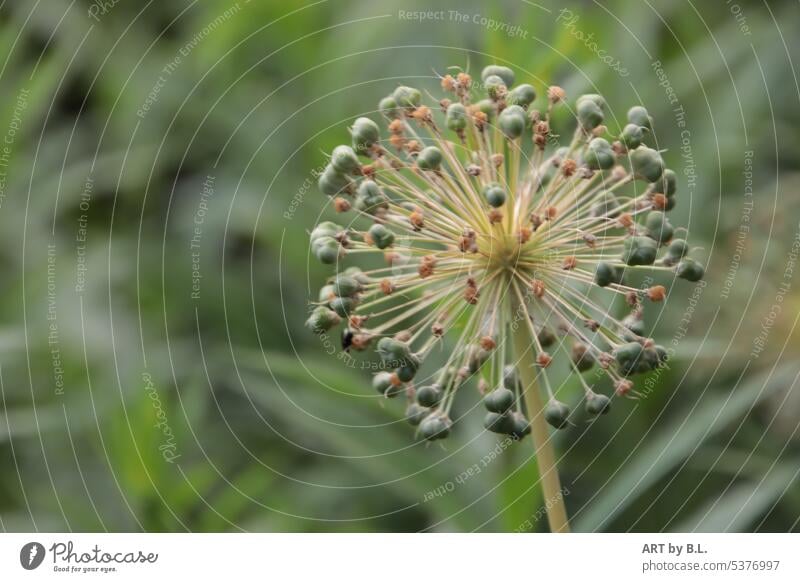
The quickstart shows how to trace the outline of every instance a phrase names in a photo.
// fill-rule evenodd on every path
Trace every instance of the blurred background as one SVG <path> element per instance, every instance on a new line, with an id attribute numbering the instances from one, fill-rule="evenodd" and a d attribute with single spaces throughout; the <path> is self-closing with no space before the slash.
<path id="1" fill-rule="evenodd" d="M 382 402 L 371 392 L 369 371 L 340 361 L 336 342 L 326 343 L 303 329 L 309 302 L 330 272 L 309 256 L 308 232 L 317 221 L 333 217 L 312 178 L 354 117 L 373 112 L 378 100 L 403 81 L 439 94 L 436 75 L 455 65 L 477 72 L 488 63 L 508 64 L 542 93 L 547 84 L 561 84 L 572 99 L 586 91 L 603 93 L 615 119 L 639 101 L 654 115 L 667 162 L 682 178 L 673 224 L 685 225 L 707 268 L 707 285 L 677 284 L 663 310 L 648 319 L 656 338 L 676 350 L 669 370 L 648 381 L 642 399 L 617 402 L 611 414 L 592 424 L 579 414 L 574 428 L 556 435 L 567 506 L 578 531 L 798 531 L 800 514 L 799 294 L 800 178 L 799 1 L 552 1 L 323 0 L 311 3 L 245 0 L 97 0 L 3 1 L 0 5 L 0 256 L 0 529 L 7 531 L 545 531 L 530 442 L 493 454 L 499 439 L 482 431 L 477 391 L 460 400 L 460 420 L 444 448 L 416 442 L 398 401 Z M 579 401 L 580 387 L 565 374 L 556 381 L 564 401 Z"/>

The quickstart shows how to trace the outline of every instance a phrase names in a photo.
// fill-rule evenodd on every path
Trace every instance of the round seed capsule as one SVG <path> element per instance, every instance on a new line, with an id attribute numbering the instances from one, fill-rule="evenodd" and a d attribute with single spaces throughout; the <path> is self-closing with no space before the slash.
<path id="1" fill-rule="evenodd" d="M 408 109 L 416 109 L 421 103 L 421 95 L 420 91 L 414 88 L 405 86 L 399 86 L 394 91 L 392 96 L 398 106 Z"/>
<path id="2" fill-rule="evenodd" d="M 665 262 L 673 263 L 677 262 L 688 254 L 690 249 L 688 243 L 683 239 L 673 239 L 667 248 Z"/>
<path id="3" fill-rule="evenodd" d="M 482 70 L 481 77 L 482 80 L 485 84 L 489 77 L 494 76 L 500 77 L 503 83 L 508 87 L 514 86 L 515 76 L 513 70 L 507 67 L 498 65 L 489 65 Z"/>
<path id="4" fill-rule="evenodd" d="M 643 319 L 635 314 L 631 314 L 622 320 L 623 325 L 634 334 L 639 337 L 644 337 L 646 332 L 645 323 Z M 634 340 L 637 338 L 629 336 L 629 342 Z"/>
<path id="5" fill-rule="evenodd" d="M 340 297 L 352 297 L 361 291 L 362 287 L 361 283 L 353 277 L 342 274 L 337 274 L 333 283 L 333 290 L 334 294 Z"/>
<path id="6" fill-rule="evenodd" d="M 582 99 L 584 100 L 579 100 L 576 106 L 577 116 L 581 126 L 588 131 L 594 129 L 603 123 L 604 119 L 603 109 L 592 99 Z"/>
<path id="7" fill-rule="evenodd" d="M 609 412 L 611 405 L 611 399 L 604 395 L 591 392 L 587 397 L 585 404 L 585 408 L 586 412 L 592 415 L 601 415 L 606 414 Z"/>
<path id="8" fill-rule="evenodd" d="M 601 95 L 597 94 L 586 94 L 579 96 L 575 104 L 578 105 L 588 101 L 593 103 L 603 110 L 606 106 L 606 101 Z"/>
<path id="9" fill-rule="evenodd" d="M 319 292 L 318 301 L 324 303 L 328 303 L 332 299 L 335 294 L 333 285 L 328 284 L 322 287 Z"/>
<path id="10" fill-rule="evenodd" d="M 344 145 L 339 145 L 333 151 L 331 157 L 330 164 L 337 173 L 342 174 L 352 174 L 361 167 L 359 160 L 354 151 L 350 146 Z"/>
<path id="11" fill-rule="evenodd" d="M 597 202 L 592 206 L 591 211 L 592 217 L 603 217 L 616 218 L 619 214 L 619 203 L 613 193 L 606 191 L 599 197 Z"/>
<path id="12" fill-rule="evenodd" d="M 318 224 L 312 231 L 310 238 L 312 243 L 321 238 L 326 237 L 335 237 L 342 233 L 345 230 L 337 224 L 330 221 L 325 221 Z"/>
<path id="13" fill-rule="evenodd" d="M 356 209 L 369 214 L 375 214 L 378 210 L 389 207 L 387 201 L 380 187 L 374 181 L 366 179 L 362 181 L 358 188 L 355 203 Z"/>
<path id="14" fill-rule="evenodd" d="M 510 91 L 507 100 L 510 105 L 518 105 L 526 109 L 536 99 L 537 95 L 534 87 L 528 84 L 520 84 Z"/>
<path id="15" fill-rule="evenodd" d="M 404 342 L 388 337 L 383 337 L 377 342 L 376 350 L 382 358 L 383 362 L 395 367 L 404 363 L 411 356 L 410 347 Z"/>
<path id="16" fill-rule="evenodd" d="M 546 327 L 542 327 L 537 334 L 537 338 L 541 346 L 546 348 L 552 346 L 557 340 L 557 338 L 550 328 Z"/>
<path id="17" fill-rule="evenodd" d="M 522 439 L 527 435 L 531 433 L 531 427 L 530 422 L 521 412 L 514 412 L 510 414 L 514 424 L 514 429 L 510 434 L 518 439 Z"/>
<path id="18" fill-rule="evenodd" d="M 664 169 L 664 170 L 660 178 L 650 186 L 650 190 L 653 191 L 662 193 L 671 199 L 677 192 L 677 175 L 672 169 Z"/>
<path id="19" fill-rule="evenodd" d="M 643 346 L 638 342 L 629 342 L 618 347 L 614 352 L 614 356 L 621 373 L 625 375 L 629 375 L 649 370 L 650 367 L 645 356 Z"/>
<path id="20" fill-rule="evenodd" d="M 397 119 L 402 117 L 402 112 L 393 96 L 386 96 L 379 103 L 379 110 L 387 119 Z"/>
<path id="21" fill-rule="evenodd" d="M 513 431 L 515 427 L 513 418 L 509 415 L 505 414 L 501 414 L 494 412 L 489 412 L 484 416 L 483 426 L 489 431 L 500 434 L 509 434 Z"/>
<path id="22" fill-rule="evenodd" d="M 634 149 L 641 145 L 644 135 L 642 127 L 632 123 L 625 126 L 619 138 L 622 143 L 624 144 L 627 149 Z"/>
<path id="23" fill-rule="evenodd" d="M 570 410 L 568 406 L 562 402 L 551 399 L 545 407 L 544 412 L 545 419 L 553 428 L 561 429 L 568 427 L 568 419 L 570 412 Z"/>
<path id="24" fill-rule="evenodd" d="M 318 306 L 311 313 L 305 324 L 308 329 L 317 334 L 321 334 L 329 330 L 341 322 L 341 318 L 334 312 L 324 306 Z"/>
<path id="25" fill-rule="evenodd" d="M 645 108 L 641 106 L 634 106 L 629 109 L 627 113 L 627 118 L 630 123 L 640 127 L 644 127 L 648 129 L 652 129 L 652 119 Z"/>
<path id="26" fill-rule="evenodd" d="M 387 397 L 394 397 L 402 391 L 402 386 L 398 385 L 394 379 L 392 373 L 383 371 L 375 374 L 372 381 L 373 388 L 379 393 Z"/>
<path id="27" fill-rule="evenodd" d="M 516 367 L 512 365 L 508 365 L 504 367 L 502 374 L 503 386 L 507 389 L 513 391 L 522 389 L 521 382 Z"/>
<path id="28" fill-rule="evenodd" d="M 392 245 L 394 241 L 394 234 L 381 224 L 376 223 L 371 226 L 369 230 L 369 234 L 376 247 L 380 249 L 384 249 Z"/>
<path id="29" fill-rule="evenodd" d="M 331 237 L 322 237 L 316 239 L 312 244 L 312 251 L 318 260 L 324 264 L 334 264 L 338 259 L 342 251 L 341 247 L 338 241 Z"/>
<path id="30" fill-rule="evenodd" d="M 506 412 L 513 406 L 516 399 L 514 392 L 504 387 L 500 387 L 488 393 L 483 399 L 484 406 L 491 412 L 499 413 L 501 414 Z"/>
<path id="31" fill-rule="evenodd" d="M 518 139 L 523 133 L 527 124 L 527 117 L 523 109 L 517 105 L 511 105 L 503 110 L 500 114 L 498 120 L 498 124 L 502 132 L 510 139 Z"/>
<path id="32" fill-rule="evenodd" d="M 671 240 L 674 233 L 674 229 L 664 213 L 659 211 L 652 211 L 646 216 L 645 225 L 647 229 L 647 235 L 656 241 L 663 244 Z"/>
<path id="33" fill-rule="evenodd" d="M 622 257 L 622 261 L 631 266 L 646 265 L 652 265 L 657 257 L 657 243 L 653 239 L 643 236 L 631 236 L 626 239 L 624 245 L 624 251 Z"/>
<path id="34" fill-rule="evenodd" d="M 581 343 L 576 343 L 572 345 L 571 359 L 576 369 L 580 372 L 584 372 L 590 370 L 593 366 L 595 362 L 595 358 L 585 345 Z"/>
<path id="35" fill-rule="evenodd" d="M 664 163 L 660 154 L 655 150 L 641 145 L 630 153 L 630 160 L 632 169 L 635 175 L 642 178 L 651 183 L 656 182 L 662 176 L 664 169 Z"/>
<path id="36" fill-rule="evenodd" d="M 407 364 L 397 368 L 396 373 L 399 379 L 403 382 L 410 382 L 415 376 L 419 368 L 415 365 Z"/>
<path id="37" fill-rule="evenodd" d="M 438 405 L 442 398 L 443 393 L 440 387 L 436 384 L 430 384 L 432 385 L 423 386 L 418 389 L 416 395 L 418 403 L 422 406 L 430 408 Z"/>
<path id="38" fill-rule="evenodd" d="M 505 83 L 502 78 L 496 75 L 491 75 L 484 80 L 484 85 L 490 98 L 495 99 L 508 87 Z"/>
<path id="39" fill-rule="evenodd" d="M 439 415 L 429 415 L 420 423 L 419 432 L 422 437 L 430 441 L 447 438 L 450 432 L 451 422 L 449 418 Z"/>
<path id="40" fill-rule="evenodd" d="M 489 99 L 485 99 L 480 101 L 476 104 L 478 110 L 485 114 L 489 120 L 493 119 L 496 111 L 496 107 L 493 101 Z"/>
<path id="41" fill-rule="evenodd" d="M 318 179 L 318 185 L 321 192 L 328 196 L 333 196 L 338 194 L 345 190 L 350 185 L 350 181 L 344 174 L 337 172 L 335 168 L 330 164 L 328 164 Z"/>
<path id="42" fill-rule="evenodd" d="M 615 154 L 609 142 L 602 138 L 598 137 L 591 140 L 584 155 L 584 162 L 590 169 L 597 170 L 607 170 L 614 166 L 615 162 Z"/>
<path id="43" fill-rule="evenodd" d="M 455 131 L 462 131 L 466 128 L 467 122 L 467 111 L 463 104 L 459 103 L 453 103 L 447 108 L 446 118 L 446 122 L 449 129 Z"/>
<path id="44" fill-rule="evenodd" d="M 407 422 L 413 426 L 417 426 L 430 414 L 430 410 L 415 403 L 411 403 L 406 407 L 405 416 Z"/>
<path id="45" fill-rule="evenodd" d="M 354 150 L 361 155 L 367 155 L 372 147 L 377 144 L 380 138 L 380 134 L 378 125 L 370 119 L 365 117 L 357 118 L 351 129 Z"/>
<path id="46" fill-rule="evenodd" d="M 489 184 L 484 189 L 484 195 L 489 205 L 495 208 L 501 207 L 506 201 L 506 194 L 503 188 L 498 184 Z"/>
<path id="47" fill-rule="evenodd" d="M 341 317 L 349 317 L 350 313 L 355 307 L 357 305 L 357 301 L 350 297 L 335 297 L 329 304 L 330 309 L 331 309 Z"/>
<path id="48" fill-rule="evenodd" d="M 704 275 L 704 268 L 695 260 L 687 257 L 680 261 L 676 269 L 677 276 L 691 282 L 696 282 L 701 280 Z"/>
<path id="49" fill-rule="evenodd" d="M 421 151 L 418 155 L 416 161 L 418 167 L 423 170 L 430 171 L 436 170 L 440 167 L 442 160 L 442 153 L 436 146 L 428 146 Z"/>
<path id="50" fill-rule="evenodd" d="M 602 262 L 597 265 L 595 276 L 595 283 L 601 287 L 605 287 L 613 283 L 618 284 L 622 284 L 624 270 L 621 267 Z"/>

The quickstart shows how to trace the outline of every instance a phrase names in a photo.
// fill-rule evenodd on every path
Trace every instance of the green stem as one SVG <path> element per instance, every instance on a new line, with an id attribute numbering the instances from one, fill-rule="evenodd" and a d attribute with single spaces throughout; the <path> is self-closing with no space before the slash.
<path id="1" fill-rule="evenodd" d="M 530 331 L 525 324 L 511 325 L 518 369 L 523 386 L 523 393 L 529 418 L 531 423 L 532 434 L 546 511 L 551 532 L 568 533 L 570 529 L 557 467 L 555 453 L 550 440 L 549 429 L 544 417 L 543 410 L 544 406 L 537 381 L 534 365 L 534 351 L 531 345 Z"/>

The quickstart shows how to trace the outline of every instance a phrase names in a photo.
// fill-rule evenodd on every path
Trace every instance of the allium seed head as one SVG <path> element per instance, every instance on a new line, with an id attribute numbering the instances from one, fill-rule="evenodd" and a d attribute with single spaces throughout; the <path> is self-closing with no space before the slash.
<path id="1" fill-rule="evenodd" d="M 370 118 L 360 117 L 351 126 L 352 144 L 336 147 L 318 183 L 337 211 L 354 213 L 347 226 L 322 221 L 311 233 L 311 251 L 322 263 L 333 264 L 362 255 L 383 256 L 387 263 L 364 271 L 344 269 L 324 286 L 306 324 L 313 332 L 323 334 L 346 319 L 348 348 L 362 349 L 371 344 L 381 357 L 383 369 L 374 376 L 373 387 L 385 398 L 407 393 L 406 417 L 424 439 L 437 440 L 450 435 L 453 400 L 474 375 L 486 409 L 485 429 L 520 439 L 530 432 L 520 379 L 508 337 L 519 326 L 529 331 L 531 358 L 548 394 L 543 416 L 556 428 L 569 427 L 570 408 L 553 396 L 548 378 L 551 363 L 562 353 L 585 389 L 587 414 L 606 414 L 612 401 L 589 385 L 582 372 L 607 378 L 616 396 L 636 395 L 631 376 L 665 366 L 667 351 L 646 337 L 641 300 L 666 301 L 668 292 L 661 283 L 637 289 L 626 284 L 628 272 L 674 272 L 679 278 L 697 282 L 705 272 L 684 239 L 678 239 L 666 213 L 676 204 L 677 178 L 651 144 L 652 119 L 642 106 L 633 106 L 610 144 L 605 120 L 606 101 L 599 95 L 583 95 L 576 100 L 573 137 L 561 147 L 556 141 L 565 128 L 552 128 L 551 111 L 567 98 L 562 88 L 550 86 L 542 110 L 531 109 L 538 96 L 532 84 L 516 85 L 513 70 L 493 64 L 481 73 L 483 95 L 474 95 L 468 74 L 444 75 L 440 84 L 449 97 L 429 106 L 422 103 L 422 91 L 401 85 L 379 103 L 386 135 Z M 630 306 L 630 314 L 618 320 L 599 297 L 604 294 Z M 429 371 L 424 363 L 434 350 L 449 340 L 445 364 Z"/>

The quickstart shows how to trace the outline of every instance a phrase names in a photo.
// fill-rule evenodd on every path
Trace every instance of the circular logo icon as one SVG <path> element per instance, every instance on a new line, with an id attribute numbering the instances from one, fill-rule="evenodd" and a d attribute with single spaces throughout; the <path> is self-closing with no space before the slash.
<path id="1" fill-rule="evenodd" d="M 33 570 L 40 566 L 45 557 L 45 549 L 43 545 L 37 542 L 29 542 L 23 546 L 20 552 L 20 562 L 23 568 L 27 570 Z"/>

